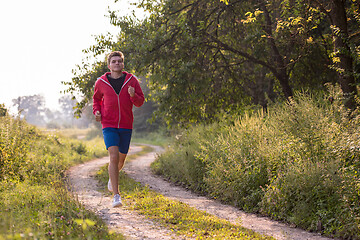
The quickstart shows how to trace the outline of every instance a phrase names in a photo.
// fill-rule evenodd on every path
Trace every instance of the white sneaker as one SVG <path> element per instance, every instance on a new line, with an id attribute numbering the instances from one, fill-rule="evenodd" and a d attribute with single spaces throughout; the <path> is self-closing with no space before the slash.
<path id="1" fill-rule="evenodd" d="M 115 194 L 113 199 L 113 203 L 112 205 L 115 209 L 115 207 L 119 207 L 123 205 L 121 199 L 120 195 L 119 194 Z"/>
<path id="2" fill-rule="evenodd" d="M 107 185 L 109 191 L 112 192 L 113 192 L 112 185 L 110 179 L 110 177 Z"/>

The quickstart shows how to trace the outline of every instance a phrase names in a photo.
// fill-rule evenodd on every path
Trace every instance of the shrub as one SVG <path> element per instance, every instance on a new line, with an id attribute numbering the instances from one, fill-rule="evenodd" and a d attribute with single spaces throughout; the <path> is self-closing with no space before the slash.
<path id="1" fill-rule="evenodd" d="M 196 156 L 206 164 L 206 172 L 204 180 L 206 186 L 206 190 L 214 197 L 240 207 L 245 210 L 252 210 L 256 209 L 263 193 L 261 189 L 267 182 L 267 163 L 259 152 L 263 134 L 264 122 L 259 118 L 246 115 L 240 119 L 235 120 L 233 124 L 223 128 L 219 128 L 215 136 L 203 142 L 201 150 Z"/>
<path id="2" fill-rule="evenodd" d="M 165 174 L 171 179 L 188 184 L 191 188 L 203 191 L 211 196 L 235 205 L 247 211 L 259 212 L 280 220 L 285 220 L 308 230 L 324 232 L 329 235 L 357 239 L 360 234 L 360 160 L 360 138 L 359 134 L 360 116 L 356 110 L 351 116 L 341 104 L 339 88 L 329 86 L 329 93 L 335 100 L 332 104 L 327 100 L 328 96 L 316 96 L 298 92 L 290 102 L 274 104 L 268 108 L 268 112 L 259 111 L 237 117 L 230 123 L 228 121 L 207 126 L 196 126 L 191 128 L 172 144 L 164 154 L 160 155 L 155 164 L 158 173 Z"/>
<path id="3" fill-rule="evenodd" d="M 154 169 L 155 173 L 163 175 L 175 182 L 177 182 L 189 187 L 195 191 L 199 191 L 203 190 L 204 183 L 204 179 L 203 175 L 205 171 L 203 161 L 196 157 L 196 153 L 200 150 L 201 139 L 199 136 L 205 131 L 209 133 L 217 127 L 211 127 L 199 126 L 198 128 L 192 129 L 195 131 L 186 131 L 181 134 L 177 134 L 177 141 L 174 142 L 172 146 L 165 151 L 158 160 L 152 164 L 152 168 Z"/>
<path id="4" fill-rule="evenodd" d="M 28 142 L 28 138 L 36 138 L 37 134 L 36 130 L 32 127 L 26 124 L 22 121 L 18 119 L 13 119 L 8 116 L 2 116 L 0 123 L 0 181 L 6 178 L 16 178 L 21 179 L 24 177 L 18 172 L 22 172 L 21 170 L 24 162 L 18 160 L 20 159 L 24 160 L 27 156 L 27 152 L 29 147 Z"/>

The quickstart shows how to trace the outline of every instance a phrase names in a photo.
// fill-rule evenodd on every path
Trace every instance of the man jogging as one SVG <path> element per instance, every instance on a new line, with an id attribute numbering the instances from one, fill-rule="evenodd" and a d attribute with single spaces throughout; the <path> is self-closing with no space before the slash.
<path id="1" fill-rule="evenodd" d="M 95 84 L 93 99 L 93 111 L 96 121 L 101 122 L 105 145 L 109 153 L 110 160 L 108 170 L 109 176 L 108 189 L 113 192 L 114 196 L 112 206 L 117 207 L 122 206 L 121 198 L 119 194 L 118 185 L 119 173 L 123 166 L 129 149 L 133 125 L 133 105 L 140 107 L 144 102 L 144 95 L 137 79 L 134 75 L 124 71 L 124 56 L 122 52 L 118 51 L 114 51 L 109 54 L 107 58 L 107 64 L 110 71 L 98 78 Z"/>

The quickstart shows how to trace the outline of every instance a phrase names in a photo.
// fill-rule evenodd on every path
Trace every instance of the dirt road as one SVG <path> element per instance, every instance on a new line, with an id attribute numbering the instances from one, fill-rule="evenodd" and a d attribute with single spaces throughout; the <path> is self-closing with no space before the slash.
<path id="1" fill-rule="evenodd" d="M 161 147 L 153 146 L 154 151 L 150 153 L 125 163 L 124 170 L 130 177 L 143 184 L 147 184 L 152 189 L 171 199 L 183 202 L 193 207 L 207 212 L 234 223 L 241 223 L 242 226 L 255 231 L 259 233 L 269 235 L 281 240 L 291 239 L 296 240 L 306 240 L 310 239 L 319 240 L 330 240 L 320 235 L 311 233 L 271 220 L 267 218 L 245 213 L 233 207 L 221 204 L 217 201 L 206 198 L 193 193 L 166 181 L 159 177 L 153 175 L 150 170 L 150 163 L 155 160 L 156 154 L 162 151 Z M 71 168 L 68 173 L 68 179 L 74 192 L 85 206 L 101 216 L 108 224 L 111 229 L 121 233 L 130 239 L 183 239 L 167 229 L 162 228 L 155 223 L 132 211 L 127 210 L 124 208 L 111 208 L 111 198 L 104 195 L 98 191 L 99 188 L 98 183 L 93 177 L 95 172 L 109 161 L 108 157 L 103 157 Z M 130 150 L 129 154 L 139 151 L 140 147 L 132 146 Z"/>

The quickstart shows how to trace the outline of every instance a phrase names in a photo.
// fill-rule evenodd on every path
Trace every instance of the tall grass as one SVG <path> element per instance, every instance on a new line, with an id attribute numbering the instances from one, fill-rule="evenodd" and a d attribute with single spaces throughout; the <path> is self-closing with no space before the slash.
<path id="1" fill-rule="evenodd" d="M 65 138 L 54 134 L 47 134 L 21 120 L 3 115 L 0 119 L 0 239 L 122 239 L 122 236 L 109 233 L 104 222 L 92 213 L 88 211 L 67 191 L 67 187 L 64 182 L 65 172 L 71 165 L 91 159 L 98 156 L 103 156 L 107 153 L 101 143 L 89 142 L 81 142 L 77 140 Z"/>
<path id="2" fill-rule="evenodd" d="M 327 98 L 298 93 L 290 103 L 275 104 L 269 108 L 267 114 L 261 111 L 236 118 L 231 122 L 218 123 L 207 126 L 196 126 L 183 133 L 153 165 L 155 172 L 162 174 L 175 181 L 184 183 L 194 190 L 201 191 L 213 197 L 237 206 L 245 211 L 263 213 L 275 219 L 287 221 L 310 231 L 318 231 L 330 235 L 352 239 L 360 239 L 360 161 L 360 140 L 359 136 L 360 116 L 356 111 L 350 118 L 348 112 L 342 107 L 340 100 L 330 104 Z M 335 88 L 330 88 L 330 94 L 338 100 L 340 92 Z"/>

